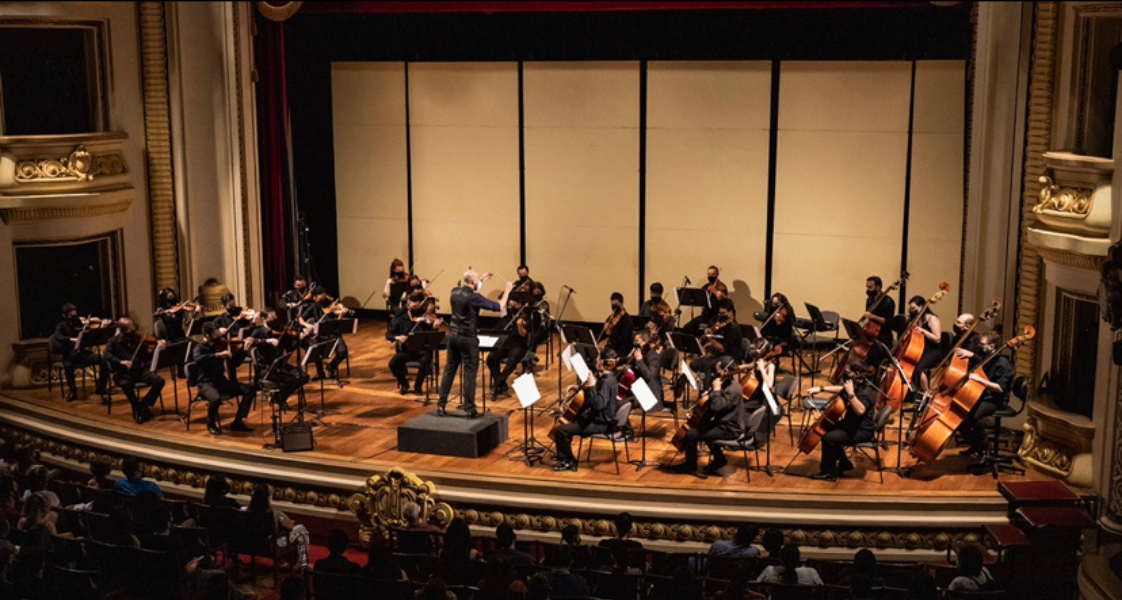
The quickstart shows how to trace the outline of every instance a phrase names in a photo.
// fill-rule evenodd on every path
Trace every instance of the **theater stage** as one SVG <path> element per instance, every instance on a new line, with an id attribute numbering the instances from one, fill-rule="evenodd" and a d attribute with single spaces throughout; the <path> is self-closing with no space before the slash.
<path id="1" fill-rule="evenodd" d="M 735 473 L 703 479 L 625 464 L 620 446 L 620 475 L 616 474 L 609 442 L 597 441 L 590 462 L 582 462 L 578 472 L 554 473 L 548 463 L 528 466 L 519 459 L 525 419 L 514 396 L 487 400 L 488 411 L 509 417 L 510 438 L 485 457 L 472 459 L 399 452 L 396 431 L 400 424 L 433 410 L 416 396 L 400 396 L 387 366 L 394 349 L 384 338 L 385 322 L 369 319 L 349 339 L 352 369 L 342 388 L 330 382 L 323 397 L 327 411 L 314 429 L 316 449 L 296 454 L 263 447 L 272 441 L 269 409 L 259 401 L 248 420 L 256 432 L 213 437 L 207 434 L 203 404 L 194 411 L 190 431 L 173 414 L 139 426 L 133 422 L 124 395 L 115 392 L 111 416 L 97 397 L 67 404 L 56 389 L 4 390 L 0 395 L 0 434 L 42 443 L 46 460 L 82 469 L 92 456 L 136 454 L 156 465 L 150 475 L 186 496 L 199 496 L 204 475 L 220 471 L 245 484 L 264 480 L 281 487 L 293 510 L 308 510 L 322 516 L 352 519 L 345 499 L 362 488 L 368 476 L 398 466 L 436 484 L 436 496 L 480 526 L 506 518 L 525 530 L 556 531 L 570 518 L 583 518 L 586 533 L 595 534 L 607 526 L 602 517 L 625 509 L 633 513 L 646 537 L 701 543 L 742 520 L 781 525 L 805 544 L 826 547 L 873 547 L 934 553 L 951 541 L 977 534 L 983 524 L 1006 522 L 1006 504 L 993 477 L 966 474 L 966 462 L 952 447 L 933 465 L 920 465 L 905 479 L 897 473 L 896 425 L 890 423 L 883 484 L 871 458 L 854 459 L 857 469 L 835 483 L 813 481 L 808 477 L 817 471 L 818 453 L 798 456 L 785 418 L 773 436 L 771 460 L 775 476 L 754 469 L 748 484 L 741 454 L 729 454 Z M 673 421 L 669 413 L 648 415 L 646 436 L 630 444 L 631 458 L 637 460 L 645 442 L 648 460 L 667 462 L 673 457 Z M 545 346 L 536 379 L 546 408 L 558 396 L 557 360 L 545 369 Z M 533 416 L 537 439 L 544 440 L 554 418 L 544 409 Z M 321 404 L 318 383 L 307 387 L 310 419 Z M 171 386 L 164 390 L 164 403 L 169 413 L 175 410 Z M 1006 480 L 1048 478 L 1030 470 L 1026 476 L 1001 475 Z M 179 412 L 186 413 L 187 393 L 179 382 Z M 795 443 L 803 414 L 796 410 L 793 415 Z M 222 412 L 227 426 L 234 410 L 227 405 Z M 637 411 L 631 418 L 637 433 L 640 425 Z M 915 466 L 905 451 L 902 466 Z M 574 376 L 565 372 L 563 386 L 573 382 Z"/>

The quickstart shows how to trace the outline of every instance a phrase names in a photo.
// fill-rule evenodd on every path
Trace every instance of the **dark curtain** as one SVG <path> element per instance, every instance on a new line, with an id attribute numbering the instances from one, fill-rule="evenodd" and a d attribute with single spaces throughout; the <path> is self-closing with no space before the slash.
<path id="1" fill-rule="evenodd" d="M 257 91 L 259 161 L 261 182 L 262 253 L 266 300 L 271 306 L 275 294 L 286 289 L 292 257 L 292 217 L 290 208 L 293 191 L 291 184 L 289 121 L 283 24 L 268 20 L 256 15 L 257 34 L 255 41 L 256 66 L 259 76 Z"/>

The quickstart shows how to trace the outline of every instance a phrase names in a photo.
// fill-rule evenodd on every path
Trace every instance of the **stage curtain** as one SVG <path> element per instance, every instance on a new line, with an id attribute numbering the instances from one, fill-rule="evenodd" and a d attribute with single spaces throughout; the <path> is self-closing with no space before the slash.
<path id="1" fill-rule="evenodd" d="M 256 21 L 258 34 L 255 38 L 256 67 L 260 78 L 257 96 L 259 166 L 260 170 L 262 254 L 264 283 L 268 302 L 273 303 L 272 294 L 279 290 L 286 290 L 289 282 L 290 251 L 291 245 L 289 224 L 292 217 L 288 209 L 291 193 L 288 149 L 289 143 L 287 92 L 283 25 L 257 16 Z"/>

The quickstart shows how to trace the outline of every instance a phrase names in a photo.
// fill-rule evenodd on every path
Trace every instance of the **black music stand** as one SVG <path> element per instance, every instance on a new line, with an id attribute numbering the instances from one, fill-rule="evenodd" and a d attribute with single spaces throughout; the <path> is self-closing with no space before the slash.
<path id="1" fill-rule="evenodd" d="M 431 383 L 435 376 L 436 356 L 444 342 L 446 335 L 444 331 L 421 331 L 408 334 L 406 341 L 402 345 L 403 350 L 412 353 L 424 353 L 429 364 L 428 374 L 426 378 L 423 404 L 427 406 L 430 402 Z"/>
<path id="2" fill-rule="evenodd" d="M 287 362 L 292 352 L 283 355 L 274 360 L 264 374 L 258 378 L 258 384 L 267 384 L 261 387 L 274 395 L 280 392 L 280 386 L 272 380 Z M 270 401 L 271 411 L 271 420 L 274 439 L 273 443 L 265 443 L 262 448 L 271 450 L 282 447 L 281 431 L 280 402 Z M 306 401 L 302 385 L 298 390 L 298 409 L 295 421 L 302 423 Z"/>
<path id="3" fill-rule="evenodd" d="M 523 415 L 523 440 L 516 448 L 521 451 L 521 455 L 511 456 L 507 460 L 523 462 L 531 468 L 536 463 L 543 462 L 548 447 L 536 439 L 535 434 L 534 412 L 533 407 L 542 398 L 539 391 L 535 397 L 524 399 L 517 394 L 517 385 L 512 385 L 522 407 Z M 528 381 L 533 382 L 533 373 L 527 373 L 520 376 L 519 379 L 528 375 L 532 378 Z M 536 383 L 534 387 L 536 392 Z"/>
<path id="4" fill-rule="evenodd" d="M 477 334 L 477 339 L 483 336 L 494 338 L 494 341 L 480 339 L 479 348 L 480 352 L 479 361 L 481 363 L 478 368 L 479 374 L 482 381 L 481 390 L 481 413 L 487 413 L 487 407 L 486 401 L 487 395 L 487 370 L 485 369 L 486 357 L 495 350 L 504 347 L 510 334 L 504 330 L 480 330 Z M 461 373 L 461 405 L 463 402 L 463 378 Z"/>
<path id="5" fill-rule="evenodd" d="M 711 294 L 706 289 L 698 288 L 676 288 L 678 311 L 684 306 L 689 306 L 691 309 L 691 321 L 694 315 L 693 312 L 693 307 L 708 308 L 712 308 Z"/>
<path id="6" fill-rule="evenodd" d="M 164 368 L 169 369 L 175 408 L 175 412 L 172 416 L 162 412 L 159 418 L 171 417 L 185 423 L 186 417 L 179 412 L 178 393 L 177 381 L 179 368 L 183 366 L 187 360 L 187 352 L 191 343 L 188 339 L 161 348 L 157 347 L 153 355 L 150 368 L 150 372 L 157 373 Z"/>
<path id="7" fill-rule="evenodd" d="M 392 317 L 392 313 L 397 309 L 401 302 L 403 296 L 410 288 L 409 281 L 391 283 L 389 295 L 387 299 L 387 308 L 391 313 L 391 319 Z"/>
<path id="8" fill-rule="evenodd" d="M 313 364 L 318 361 L 322 361 L 329 354 L 338 340 L 331 339 L 316 343 L 308 347 L 305 353 L 300 367 L 306 370 L 309 364 Z M 321 404 L 320 409 L 315 415 L 315 420 L 319 420 L 328 414 L 325 405 L 325 393 L 324 380 L 322 377 L 319 382 L 320 384 Z"/>
<path id="9" fill-rule="evenodd" d="M 357 333 L 357 327 L 358 323 L 357 319 L 351 318 L 345 318 L 343 319 L 332 319 L 321 321 L 315 325 L 314 335 L 319 339 L 328 338 L 337 338 L 341 339 L 343 335 Z M 341 388 L 350 382 L 338 378 L 338 369 L 336 369 L 336 383 Z M 324 354 L 321 358 L 326 358 L 328 354 Z M 335 343 L 335 339 L 329 340 Z M 348 365 L 348 376 L 350 374 Z"/>
<path id="10" fill-rule="evenodd" d="M 669 332 L 668 334 L 671 347 L 677 349 L 679 353 L 679 360 L 684 361 L 686 355 L 700 356 L 704 356 L 704 351 L 698 338 L 681 332 Z M 683 406 L 688 409 L 690 401 L 689 387 L 687 385 L 683 398 Z M 679 378 L 682 375 L 678 373 Z"/>
<path id="11" fill-rule="evenodd" d="M 645 466 L 659 466 L 662 464 L 657 461 L 647 461 L 647 453 L 646 422 L 648 409 L 639 398 L 639 395 L 634 393 L 635 386 L 641 383 L 646 387 L 651 395 L 651 400 L 657 400 L 653 396 L 653 392 L 649 391 L 649 386 L 644 379 L 636 374 L 637 378 L 632 385 L 632 394 L 636 403 L 642 411 L 640 427 L 641 449 L 641 455 L 640 460 L 630 462 L 637 466 L 636 472 L 640 472 Z M 649 406 L 654 409 L 654 403 Z"/>

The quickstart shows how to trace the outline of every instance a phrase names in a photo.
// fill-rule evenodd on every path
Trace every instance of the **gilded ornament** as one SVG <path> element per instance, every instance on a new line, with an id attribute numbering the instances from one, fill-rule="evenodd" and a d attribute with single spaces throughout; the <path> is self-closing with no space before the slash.
<path id="1" fill-rule="evenodd" d="M 112 176 L 127 173 L 128 171 L 123 155 L 118 152 L 94 155 L 89 152 L 84 145 L 78 145 L 65 157 L 53 158 L 27 159 L 18 160 L 15 169 L 15 182 L 20 183 L 27 183 L 43 181 L 77 181 L 81 183 L 87 183 L 99 176 Z"/>
<path id="2" fill-rule="evenodd" d="M 659 538 L 663 538 L 667 535 L 667 530 L 665 526 L 661 524 L 657 523 L 652 525 L 651 525 L 649 529 L 650 533 L 650 537 Z"/>
<path id="3" fill-rule="evenodd" d="M 541 520 L 541 524 L 543 528 L 548 531 L 552 531 L 558 529 L 557 522 L 555 518 L 551 516 L 544 516 Z"/>

